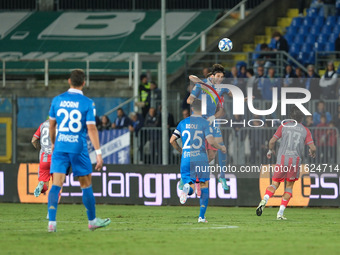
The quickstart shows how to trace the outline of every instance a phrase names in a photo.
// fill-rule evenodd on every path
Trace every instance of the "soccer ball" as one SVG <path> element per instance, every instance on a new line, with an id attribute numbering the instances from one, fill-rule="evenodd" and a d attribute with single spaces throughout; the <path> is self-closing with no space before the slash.
<path id="1" fill-rule="evenodd" d="M 233 46 L 233 45 L 232 41 L 228 38 L 224 38 L 220 40 L 218 46 L 220 51 L 225 52 L 227 52 L 231 50 Z"/>

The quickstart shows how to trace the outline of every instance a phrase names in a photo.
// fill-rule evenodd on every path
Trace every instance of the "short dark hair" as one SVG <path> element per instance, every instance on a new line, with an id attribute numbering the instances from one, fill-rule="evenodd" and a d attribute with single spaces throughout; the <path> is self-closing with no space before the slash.
<path id="1" fill-rule="evenodd" d="M 212 68 L 212 74 L 220 73 L 224 73 L 225 71 L 224 67 L 222 65 L 218 64 L 214 64 Z"/>
<path id="2" fill-rule="evenodd" d="M 303 121 L 304 115 L 300 109 L 296 106 L 293 106 L 290 111 L 290 118 L 295 120 L 299 123 L 301 123 Z"/>
<path id="3" fill-rule="evenodd" d="M 245 71 L 249 73 L 250 73 L 253 77 L 254 73 L 253 69 L 250 68 Z"/>
<path id="4" fill-rule="evenodd" d="M 121 108 L 118 108 L 117 111 L 121 110 L 123 112 L 125 111 Z"/>
<path id="5" fill-rule="evenodd" d="M 194 111 L 199 112 L 201 112 L 201 105 L 202 101 L 199 99 L 194 99 L 193 103 L 192 101 L 191 107 L 192 107 Z"/>
<path id="6" fill-rule="evenodd" d="M 260 46 L 260 50 L 265 50 L 263 49 L 269 48 L 268 44 L 264 43 L 263 42 Z"/>
<path id="7" fill-rule="evenodd" d="M 274 33 L 273 31 L 272 37 L 281 37 L 281 33 L 279 31 L 275 31 Z"/>
<path id="8" fill-rule="evenodd" d="M 141 74 L 140 76 L 140 80 L 141 80 L 147 77 L 147 75 L 145 74 Z"/>
<path id="9" fill-rule="evenodd" d="M 72 71 L 70 75 L 71 84 L 76 87 L 79 87 L 83 85 L 85 80 L 85 74 L 84 70 L 80 69 L 76 69 Z"/>

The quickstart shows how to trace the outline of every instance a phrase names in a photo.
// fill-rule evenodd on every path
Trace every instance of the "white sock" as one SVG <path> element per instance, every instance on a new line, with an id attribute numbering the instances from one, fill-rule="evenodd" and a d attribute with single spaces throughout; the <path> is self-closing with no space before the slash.
<path id="1" fill-rule="evenodd" d="M 49 221 L 49 225 L 57 226 L 56 225 L 56 221 Z"/>
<path id="2" fill-rule="evenodd" d="M 269 198 L 270 198 L 268 194 L 266 194 L 263 199 L 267 202 L 266 203 L 268 202 Z"/>
<path id="3" fill-rule="evenodd" d="M 280 208 L 278 214 L 283 215 L 284 211 L 286 207 L 284 205 L 280 205 Z"/>
<path id="4" fill-rule="evenodd" d="M 215 164 L 215 159 L 214 159 L 210 161 L 209 164 L 210 166 L 214 166 Z"/>
<path id="5" fill-rule="evenodd" d="M 89 220 L 88 223 L 90 225 L 92 225 L 96 223 L 96 218 L 92 219 L 94 220 Z"/>

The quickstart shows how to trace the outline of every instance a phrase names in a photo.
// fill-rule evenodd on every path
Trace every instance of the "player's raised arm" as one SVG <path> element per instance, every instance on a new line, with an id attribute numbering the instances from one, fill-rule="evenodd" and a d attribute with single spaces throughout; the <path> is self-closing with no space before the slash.
<path id="1" fill-rule="evenodd" d="M 97 163 L 95 169 L 96 170 L 98 171 L 102 169 L 103 163 L 102 155 L 100 147 L 98 132 L 98 131 L 95 124 L 87 124 L 88 134 L 92 144 L 95 150 L 96 154 L 96 159 Z"/>

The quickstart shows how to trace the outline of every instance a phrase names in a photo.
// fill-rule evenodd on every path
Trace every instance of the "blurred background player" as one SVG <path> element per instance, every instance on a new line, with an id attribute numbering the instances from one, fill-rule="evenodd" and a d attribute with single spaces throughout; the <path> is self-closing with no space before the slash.
<path id="1" fill-rule="evenodd" d="M 277 214 L 277 220 L 286 220 L 283 214 L 292 195 L 292 191 L 295 181 L 297 181 L 299 177 L 300 167 L 304 153 L 304 146 L 309 145 L 309 155 L 315 159 L 316 153 L 316 148 L 314 144 L 310 130 L 301 124 L 303 120 L 304 115 L 297 106 L 293 106 L 290 112 L 290 118 L 297 121 L 295 122 L 289 122 L 279 127 L 269 142 L 269 150 L 267 154 L 268 159 L 272 157 L 270 156 L 275 153 L 274 147 L 277 140 L 281 138 L 274 174 L 272 180 L 272 185 L 268 186 L 264 196 L 256 210 L 256 215 L 261 216 L 262 212 L 270 197 L 272 197 L 277 189 L 280 185 L 280 183 L 286 181 L 286 186 L 285 191 L 282 197 L 280 208 Z"/>
<path id="2" fill-rule="evenodd" d="M 209 181 L 210 177 L 208 157 L 206 152 L 205 139 L 212 145 L 226 154 L 226 147 L 217 143 L 212 134 L 212 129 L 208 121 L 201 117 L 201 100 L 195 99 L 191 104 L 193 114 L 180 122 L 174 132 L 170 139 L 170 142 L 173 148 L 182 153 L 180 170 L 181 174 L 181 179 L 184 184 L 180 197 L 180 201 L 183 205 L 187 200 L 187 196 L 193 194 L 196 180 L 196 175 L 199 180 L 201 192 L 200 201 L 200 212 L 198 222 L 206 222 L 205 213 L 208 205 L 209 195 Z M 177 139 L 182 138 L 182 148 L 177 144 Z M 197 171 L 198 167 L 201 171 Z"/>
<path id="3" fill-rule="evenodd" d="M 202 99 L 202 94 L 206 93 L 205 90 L 211 91 L 209 92 L 214 98 L 213 98 L 207 96 L 207 113 L 202 117 L 208 120 L 213 129 L 213 134 L 214 138 L 216 138 L 218 143 L 223 146 L 224 145 L 222 135 L 220 128 L 214 125 L 214 120 L 217 118 L 222 118 L 225 114 L 223 105 L 216 105 L 215 102 L 219 102 L 216 94 L 212 92 L 208 87 L 204 85 L 202 81 L 197 77 L 193 75 L 189 75 L 189 79 L 196 83 L 195 86 L 187 100 L 188 104 L 191 104 L 195 98 Z M 231 96 L 231 92 L 227 89 L 223 88 L 216 88 L 214 84 L 221 84 L 224 78 L 225 71 L 223 66 L 219 64 L 214 64 L 212 68 L 212 72 L 208 76 L 206 84 L 212 87 L 218 94 L 221 99 L 227 94 Z M 209 161 L 211 165 L 214 165 L 217 151 L 218 151 L 218 156 L 219 164 L 221 168 L 226 165 L 226 159 L 227 155 L 207 144 L 208 156 Z M 221 171 L 220 176 L 218 180 L 222 185 L 223 189 L 228 190 L 229 188 L 226 182 L 225 176 L 225 172 Z"/>
<path id="4" fill-rule="evenodd" d="M 39 162 L 38 179 L 39 183 L 34 191 L 34 196 L 37 197 L 42 193 L 45 193 L 49 187 L 49 183 L 51 175 L 50 173 L 51 159 L 52 152 L 51 149 L 51 141 L 49 135 L 49 120 L 47 120 L 41 124 L 33 136 L 31 142 L 36 149 L 40 149 L 39 158 Z"/>
<path id="5" fill-rule="evenodd" d="M 83 70 L 77 69 L 72 71 L 68 82 L 70 86 L 69 90 L 53 99 L 49 114 L 50 124 L 50 134 L 53 156 L 52 154 L 51 172 L 53 175 L 53 184 L 49 193 L 48 200 L 49 221 L 48 228 L 48 232 L 56 232 L 56 215 L 58 204 L 58 195 L 63 185 L 68 168 L 72 165 L 73 174 L 78 177 L 82 191 L 83 202 L 86 208 L 88 219 L 88 228 L 91 230 L 98 228 L 107 226 L 111 222 L 109 218 L 105 219 L 96 218 L 95 198 L 93 194 L 91 172 L 92 174 L 92 167 L 88 152 L 86 135 L 88 134 L 96 153 L 96 159 L 97 163 L 95 167 L 96 170 L 101 170 L 103 163 L 95 120 L 95 108 L 92 100 L 84 96 L 82 90 L 85 84 L 85 74 Z M 56 137 L 56 127 L 58 127 L 58 132 Z"/>

